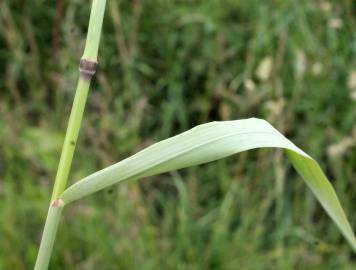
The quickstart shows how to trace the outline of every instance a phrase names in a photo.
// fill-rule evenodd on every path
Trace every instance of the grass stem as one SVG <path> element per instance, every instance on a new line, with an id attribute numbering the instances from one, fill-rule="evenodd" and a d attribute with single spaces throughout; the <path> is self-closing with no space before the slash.
<path id="1" fill-rule="evenodd" d="M 58 199 L 51 204 L 49 208 L 45 225 L 40 246 L 34 270 L 40 270 L 47 269 L 48 267 L 52 251 L 58 226 L 60 220 L 61 214 L 64 204 L 62 200 Z"/>
<path id="2" fill-rule="evenodd" d="M 106 0 L 93 0 L 90 15 L 88 31 L 84 53 L 80 65 L 80 75 L 66 133 L 61 155 L 55 181 L 51 202 L 48 212 L 39 250 L 35 266 L 35 270 L 44 270 L 48 268 L 54 242 L 62 210 L 64 204 L 60 197 L 66 186 L 73 158 L 75 148 L 81 124 L 87 98 L 90 85 L 91 79 L 95 72 L 99 45 L 104 13 L 106 4 Z"/>
<path id="3" fill-rule="evenodd" d="M 52 201 L 59 198 L 60 194 L 63 192 L 66 187 L 68 177 L 71 166 L 75 148 L 78 136 L 83 115 L 88 94 L 90 82 L 82 78 L 80 78 L 78 82 L 77 88 L 71 112 L 69 120 L 66 134 L 63 146 L 56 177 L 52 197 Z"/>

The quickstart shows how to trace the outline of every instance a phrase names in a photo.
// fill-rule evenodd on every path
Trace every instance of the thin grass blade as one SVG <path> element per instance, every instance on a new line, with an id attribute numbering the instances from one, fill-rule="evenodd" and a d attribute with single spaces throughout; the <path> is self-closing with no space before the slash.
<path id="1" fill-rule="evenodd" d="M 244 151 L 257 148 L 282 148 L 286 150 L 288 156 L 296 170 L 303 178 L 316 197 L 356 252 L 356 240 L 354 234 L 332 186 L 316 161 L 296 146 L 265 120 L 250 118 L 251 119 L 217 122 L 200 125 L 190 130 L 173 137 L 157 143 L 145 149 L 126 159 L 88 176 L 68 188 L 61 196 L 65 203 L 69 203 L 121 181 L 136 179 L 209 162 L 219 159 Z"/>

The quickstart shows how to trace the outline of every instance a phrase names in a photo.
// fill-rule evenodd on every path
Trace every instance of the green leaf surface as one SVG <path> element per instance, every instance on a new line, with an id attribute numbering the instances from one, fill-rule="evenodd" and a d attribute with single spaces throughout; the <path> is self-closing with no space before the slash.
<path id="1" fill-rule="evenodd" d="M 126 159 L 88 176 L 74 184 L 64 191 L 61 197 L 66 204 L 79 199 L 121 181 L 141 178 L 196 165 L 202 164 L 229 156 L 247 150 L 259 148 L 282 148 L 286 150 L 287 154 L 293 165 L 315 195 L 325 210 L 337 225 L 352 247 L 356 252 L 356 241 L 355 236 L 332 186 L 316 161 L 296 146 L 265 120 L 250 118 L 251 119 L 206 123 L 178 135 L 157 143 L 145 149 Z"/>

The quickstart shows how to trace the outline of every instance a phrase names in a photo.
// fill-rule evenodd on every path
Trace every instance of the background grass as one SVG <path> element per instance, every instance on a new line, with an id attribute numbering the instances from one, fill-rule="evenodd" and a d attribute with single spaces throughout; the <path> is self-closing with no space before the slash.
<path id="1" fill-rule="evenodd" d="M 100 67 L 91 90 L 70 178 L 72 182 L 121 159 L 152 143 L 183 131 L 199 123 L 215 120 L 239 119 L 253 116 L 267 119 L 283 133 L 320 162 L 333 182 L 353 228 L 356 228 L 356 142 L 356 67 L 355 4 L 352 0 L 332 1 L 256 1 L 213 0 L 205 1 L 138 1 L 121 1 L 109 0 L 100 51 Z M 350 248 L 305 185 L 292 169 L 280 151 L 262 151 L 244 153 L 228 159 L 135 182 L 120 184 L 74 204 L 65 210 L 58 234 L 50 269 L 330 269 L 356 269 L 356 259 Z M 78 74 L 78 64 L 83 48 L 90 6 L 88 1 L 2 0 L 0 7 L 0 269 L 30 269 L 34 263 L 50 196 Z"/>

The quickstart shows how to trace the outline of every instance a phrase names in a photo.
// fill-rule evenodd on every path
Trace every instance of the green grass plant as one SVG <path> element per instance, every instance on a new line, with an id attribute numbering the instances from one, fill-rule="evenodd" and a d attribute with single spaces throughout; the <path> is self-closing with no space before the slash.
<path id="1" fill-rule="evenodd" d="M 171 137 L 202 123 L 256 117 L 265 119 L 318 162 L 333 186 L 354 230 L 356 226 L 355 200 L 356 196 L 355 105 L 352 75 L 355 69 L 354 42 L 355 17 L 351 0 L 334 1 L 155 1 L 123 0 L 108 1 L 100 46 L 99 68 L 91 84 L 68 181 L 69 186 L 94 172 L 107 167 L 161 140 Z M 62 211 L 49 269 L 141 269 L 145 270 L 162 269 L 262 269 L 356 269 L 355 253 L 285 155 L 285 150 L 264 148 L 260 150 L 250 150 L 213 162 L 148 177 L 143 181 L 124 181 L 69 204 Z M 83 54 L 91 1 L 41 1 L 2 0 L 0 7 L 0 269 L 30 269 L 34 267 L 52 190 L 78 77 L 78 61 Z M 260 79 L 261 65 L 272 64 L 268 78 Z"/>
<path id="2" fill-rule="evenodd" d="M 247 150 L 264 147 L 282 148 L 286 150 L 288 156 L 296 170 L 303 178 L 325 210 L 336 224 L 341 232 L 348 241 L 352 249 L 356 252 L 356 240 L 354 234 L 333 188 L 316 161 L 296 146 L 264 120 L 254 118 L 243 120 L 214 122 L 198 126 L 186 132 L 155 144 L 120 162 L 89 175 L 66 189 L 66 185 L 73 158 L 74 151 L 78 136 L 91 79 L 96 67 L 99 43 L 106 2 L 101 0 L 93 0 L 85 49 L 80 65 L 80 76 L 68 125 L 53 191 L 52 199 L 49 208 L 35 267 L 38 270 L 47 269 L 49 263 L 62 210 L 68 204 L 112 185 L 120 181 L 136 179 L 205 163 Z M 266 75 L 260 75 L 261 79 L 265 79 Z"/>

